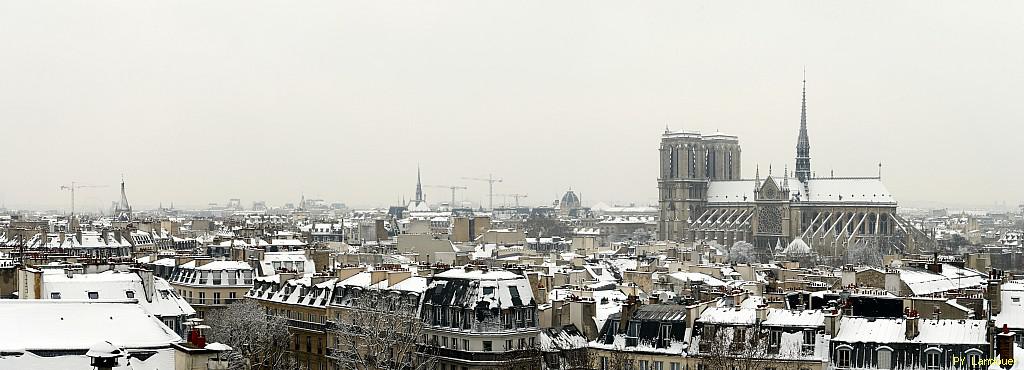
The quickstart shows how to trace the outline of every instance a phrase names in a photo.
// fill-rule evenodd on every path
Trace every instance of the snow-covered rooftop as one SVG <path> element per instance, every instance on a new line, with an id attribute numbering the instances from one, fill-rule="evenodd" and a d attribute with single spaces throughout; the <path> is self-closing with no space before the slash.
<path id="1" fill-rule="evenodd" d="M 457 279 L 482 280 L 497 280 L 518 279 L 523 278 L 523 276 L 506 270 L 482 270 L 477 268 L 467 271 L 462 268 L 454 268 L 447 271 L 434 275 L 436 278 Z"/>
<path id="2" fill-rule="evenodd" d="M 172 288 L 166 280 L 158 277 L 153 278 L 155 292 L 151 292 L 151 297 L 147 299 L 142 277 L 136 273 L 108 271 L 94 274 L 75 274 L 70 277 L 61 273 L 46 273 L 43 277 L 42 291 L 43 297 L 50 298 L 54 293 L 59 294 L 60 299 L 77 300 L 89 299 L 88 292 L 93 292 L 101 299 L 136 299 L 143 308 L 149 313 L 160 317 L 181 316 L 187 316 L 195 314 L 195 310 Z"/>
<path id="3" fill-rule="evenodd" d="M 251 270 L 252 268 L 248 263 L 240 261 L 212 261 L 202 265 L 197 268 L 195 265 L 197 261 L 193 260 L 180 266 L 181 268 L 201 270 Z"/>
<path id="4" fill-rule="evenodd" d="M 842 342 L 901 343 L 967 344 L 986 344 L 986 322 L 982 320 L 944 320 L 918 319 L 919 335 L 911 339 L 906 339 L 906 319 L 893 319 L 854 317 L 845 317 L 841 319 L 839 331 L 834 340 Z"/>
<path id="5" fill-rule="evenodd" d="M 4 330 L 18 335 L 0 335 L 0 351 L 45 350 L 84 350 L 101 341 L 109 341 L 128 348 L 163 348 L 182 339 L 153 315 L 149 315 L 137 302 L 94 300 L 87 301 L 73 300 L 0 300 L 0 317 L 18 319 L 5 321 Z"/>
<path id="6" fill-rule="evenodd" d="M 807 181 L 807 193 L 804 193 L 804 185 L 796 178 L 788 178 L 791 194 L 801 193 L 800 197 L 802 202 L 896 204 L 895 200 L 879 178 L 867 177 L 865 178 L 814 178 Z M 708 202 L 721 203 L 754 202 L 754 196 L 755 180 L 751 179 L 743 180 L 719 181 L 709 181 L 707 192 Z M 772 176 L 774 181 L 778 184 L 782 184 L 783 178 Z"/>
<path id="7" fill-rule="evenodd" d="M 1011 328 L 1020 329 L 1024 329 L 1024 298 L 1024 284 L 1020 283 L 1003 283 L 1001 289 L 1000 299 L 1001 297 L 1000 313 L 992 317 L 995 322 L 995 327 L 1001 328 L 1004 324 Z"/>

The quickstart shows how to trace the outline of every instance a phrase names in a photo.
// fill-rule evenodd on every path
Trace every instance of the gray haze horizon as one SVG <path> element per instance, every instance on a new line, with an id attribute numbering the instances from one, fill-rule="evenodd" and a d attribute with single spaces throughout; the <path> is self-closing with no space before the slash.
<path id="1" fill-rule="evenodd" d="M 459 179 L 492 175 L 503 179 L 495 193 L 526 193 L 525 205 L 548 205 L 570 187 L 588 204 L 656 204 L 659 139 L 665 128 L 739 135 L 744 177 L 792 169 L 799 121 L 802 70 L 806 67 L 811 165 L 818 176 L 875 176 L 882 162 L 882 179 L 902 206 L 1014 207 L 1024 199 L 1020 161 L 1024 75 L 1024 3 L 1009 1 L 978 2 L 827 1 L 655 2 L 633 3 L 606 1 L 281 2 L 228 0 L 224 1 L 7 1 L 0 4 L 0 100 L 6 181 L 0 181 L 0 203 L 11 208 L 68 209 L 70 196 L 58 188 L 71 182 L 110 186 L 77 192 L 78 209 L 96 212 L 116 200 L 122 173 L 134 208 L 199 207 L 233 198 L 279 205 L 307 197 L 343 202 L 352 207 L 388 206 L 412 198 L 419 163 L 425 185 L 467 185 L 458 198 L 487 205 L 487 183 Z M 429 201 L 449 200 L 448 189 L 426 188 Z"/>

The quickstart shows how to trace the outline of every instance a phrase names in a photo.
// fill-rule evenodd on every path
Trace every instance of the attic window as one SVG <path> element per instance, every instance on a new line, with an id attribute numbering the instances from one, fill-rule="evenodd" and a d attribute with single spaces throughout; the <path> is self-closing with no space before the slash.
<path id="1" fill-rule="evenodd" d="M 87 295 L 88 295 L 88 299 L 98 299 L 98 292 L 88 292 Z"/>
<path id="2" fill-rule="evenodd" d="M 483 293 L 486 295 L 490 295 L 494 293 L 495 288 L 493 287 L 484 287 L 483 289 Z"/>

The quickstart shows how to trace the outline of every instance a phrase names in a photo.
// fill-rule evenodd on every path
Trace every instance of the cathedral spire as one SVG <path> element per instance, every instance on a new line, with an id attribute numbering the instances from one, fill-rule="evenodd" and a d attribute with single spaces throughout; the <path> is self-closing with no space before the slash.
<path id="1" fill-rule="evenodd" d="M 801 182 L 805 182 L 811 177 L 810 164 L 810 146 L 807 131 L 806 100 L 806 78 L 804 73 L 802 95 L 801 110 L 800 127 L 797 146 L 796 164 L 795 175 Z"/>
<path id="2" fill-rule="evenodd" d="M 783 179 L 783 183 L 782 188 L 783 186 L 783 191 L 787 191 L 789 190 L 788 177 L 788 165 L 785 165 L 784 170 Z"/>
<path id="3" fill-rule="evenodd" d="M 417 166 L 417 182 L 415 196 L 415 200 L 414 200 L 417 205 L 422 202 L 423 202 L 423 198 L 421 180 L 420 168 L 418 164 Z"/>
<path id="4" fill-rule="evenodd" d="M 120 201 L 117 206 L 115 212 L 119 221 L 132 221 L 132 212 L 131 207 L 126 197 L 125 184 L 123 177 L 122 176 L 121 185 L 121 197 Z"/>
<path id="5" fill-rule="evenodd" d="M 761 183 L 760 179 L 759 168 L 759 164 L 756 165 L 755 174 L 755 183 L 754 187 L 755 191 L 760 187 L 760 183 Z"/>

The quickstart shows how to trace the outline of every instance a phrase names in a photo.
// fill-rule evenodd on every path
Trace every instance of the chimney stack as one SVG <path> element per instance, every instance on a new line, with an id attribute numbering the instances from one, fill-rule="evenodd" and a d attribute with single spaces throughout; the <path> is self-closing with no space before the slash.
<path id="1" fill-rule="evenodd" d="M 838 333 L 840 319 L 842 315 L 840 310 L 834 308 L 830 311 L 826 312 L 824 316 L 825 320 L 825 331 L 827 335 L 834 338 Z"/>
<path id="2" fill-rule="evenodd" d="M 989 279 L 987 283 L 987 297 L 990 307 L 989 308 L 991 315 L 999 315 L 1001 312 L 1001 288 L 1002 282 L 1001 280 L 1002 272 L 998 270 L 994 269 L 989 273 Z"/>
<path id="3" fill-rule="evenodd" d="M 318 273 L 317 273 L 312 276 L 311 277 L 310 285 L 313 286 L 320 284 L 329 280 L 333 279 L 334 277 L 333 275 Z"/>
<path id="4" fill-rule="evenodd" d="M 1005 369 L 1010 369 L 1015 365 L 1013 360 L 1014 358 L 1014 345 L 1015 347 L 1014 338 L 1015 334 L 1009 330 L 1007 324 L 1004 323 L 1003 327 L 1000 333 L 996 335 L 996 351 L 1000 359 L 999 366 Z"/>
<path id="5" fill-rule="evenodd" d="M 756 318 L 757 324 L 760 324 L 767 320 L 768 312 L 768 308 L 767 304 L 761 304 L 756 307 Z"/>
<path id="6" fill-rule="evenodd" d="M 375 270 L 370 272 L 370 285 L 374 285 L 387 280 L 388 272 L 383 270 Z"/>
<path id="7" fill-rule="evenodd" d="M 388 287 L 391 287 L 411 277 L 412 275 L 411 271 L 391 271 L 387 272 Z"/>
<path id="8" fill-rule="evenodd" d="M 915 310 L 910 310 L 909 308 L 905 310 L 905 316 L 906 321 L 905 330 L 905 336 L 908 341 L 914 338 L 919 335 L 919 321 L 918 312 Z"/>
<path id="9" fill-rule="evenodd" d="M 302 273 L 290 272 L 281 272 L 277 274 L 280 276 L 279 277 L 279 281 L 283 284 L 291 280 L 297 279 L 302 277 Z"/>
<path id="10" fill-rule="evenodd" d="M 622 310 L 620 318 L 619 329 L 619 333 L 625 333 L 628 327 L 628 324 L 633 314 L 638 307 L 638 297 L 634 295 L 630 295 L 622 306 Z"/>
<path id="11" fill-rule="evenodd" d="M 893 294 L 897 296 L 902 296 L 902 280 L 900 279 L 899 270 L 894 268 L 887 268 L 885 272 L 884 281 L 884 286 L 886 290 Z"/>
<path id="12" fill-rule="evenodd" d="M 339 282 L 343 281 L 363 271 L 363 268 L 359 267 L 345 267 L 334 270 L 334 274 L 336 278 L 337 277 Z"/>

